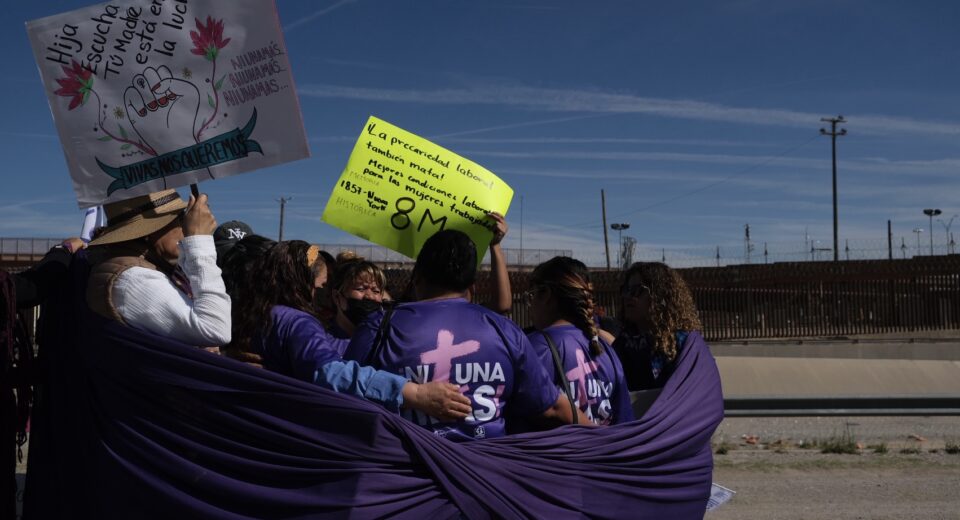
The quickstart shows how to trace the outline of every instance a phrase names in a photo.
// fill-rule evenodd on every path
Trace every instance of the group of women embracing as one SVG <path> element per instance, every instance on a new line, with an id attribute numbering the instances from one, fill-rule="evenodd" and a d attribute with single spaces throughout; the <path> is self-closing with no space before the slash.
<path id="1" fill-rule="evenodd" d="M 407 287 L 398 289 L 398 297 L 390 296 L 383 271 L 374 263 L 356 257 L 334 258 L 317 247 L 299 240 L 276 242 L 254 235 L 244 237 L 218 259 L 232 304 L 233 341 L 221 350 L 228 356 L 337 391 L 372 400 L 441 436 L 458 442 L 575 424 L 600 427 L 632 421 L 635 417 L 630 391 L 663 388 L 690 333 L 700 327 L 689 290 L 677 273 L 660 263 L 637 263 L 624 272 L 621 289 L 621 324 L 616 336 L 600 327 L 589 270 L 580 260 L 559 256 L 535 267 L 525 299 L 534 325 L 528 332 L 497 311 L 472 302 L 478 262 L 475 242 L 458 230 L 443 230 L 428 238 L 418 256 Z"/>

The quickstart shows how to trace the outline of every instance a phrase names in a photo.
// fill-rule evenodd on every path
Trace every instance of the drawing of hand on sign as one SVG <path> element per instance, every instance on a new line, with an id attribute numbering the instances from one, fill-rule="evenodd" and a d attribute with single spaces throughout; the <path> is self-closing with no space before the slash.
<path id="1" fill-rule="evenodd" d="M 191 82 L 173 77 L 166 65 L 156 68 L 148 67 L 134 77 L 131 84 L 124 93 L 124 104 L 128 120 L 142 141 L 158 155 L 197 144 L 198 117 L 200 98 L 199 89 Z"/>

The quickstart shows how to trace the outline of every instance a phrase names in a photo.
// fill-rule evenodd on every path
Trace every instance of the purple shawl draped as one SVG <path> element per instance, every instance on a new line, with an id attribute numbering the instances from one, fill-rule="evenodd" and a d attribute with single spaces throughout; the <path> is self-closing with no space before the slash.
<path id="1" fill-rule="evenodd" d="M 600 429 L 570 426 L 551 431 L 457 444 L 438 438 L 376 405 L 103 320 L 87 310 L 81 294 L 86 267 L 73 264 L 74 283 L 47 305 L 42 349 L 48 366 L 33 423 L 25 502 L 26 519 L 83 518 L 496 518 L 702 518 L 710 490 L 713 463 L 709 441 L 723 414 L 720 380 L 714 359 L 698 333 L 689 336 L 670 381 L 649 411 L 637 421 Z"/>

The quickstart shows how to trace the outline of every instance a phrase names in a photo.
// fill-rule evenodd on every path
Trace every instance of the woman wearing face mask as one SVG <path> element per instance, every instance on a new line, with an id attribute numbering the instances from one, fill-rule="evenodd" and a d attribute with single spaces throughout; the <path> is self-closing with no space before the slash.
<path id="1" fill-rule="evenodd" d="M 327 278 L 326 267 L 317 247 L 295 240 L 277 243 L 259 259 L 243 281 L 243 299 L 238 302 L 239 327 L 227 355 L 242 359 L 247 355 L 259 356 L 264 368 L 316 384 L 338 392 L 350 394 L 376 402 L 395 412 L 404 407 L 416 409 L 437 418 L 455 420 L 465 417 L 470 410 L 470 401 L 460 394 L 457 386 L 447 383 L 418 384 L 407 382 L 405 378 L 342 359 L 336 340 L 325 329 L 315 314 L 312 303 L 317 289 L 325 285 Z"/>
<path id="2" fill-rule="evenodd" d="M 624 328 L 613 345 L 624 367 L 628 386 L 631 391 L 662 388 L 673 372 L 676 360 L 684 347 L 691 341 L 704 341 L 698 331 L 701 327 L 693 298 L 685 282 L 676 271 L 661 263 L 635 263 L 625 273 L 621 287 L 622 319 Z"/>
<path id="3" fill-rule="evenodd" d="M 383 271 L 373 263 L 360 258 L 356 258 L 341 261 L 333 273 L 330 282 L 330 295 L 337 312 L 329 331 L 336 338 L 349 340 L 357 327 L 365 320 L 368 315 L 381 309 L 384 297 L 385 279 Z"/>

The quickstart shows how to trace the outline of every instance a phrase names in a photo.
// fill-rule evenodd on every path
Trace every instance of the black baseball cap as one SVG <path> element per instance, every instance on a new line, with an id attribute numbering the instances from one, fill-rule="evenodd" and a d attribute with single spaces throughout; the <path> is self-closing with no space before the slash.
<path id="1" fill-rule="evenodd" d="M 234 246 L 237 242 L 245 237 L 253 234 L 252 228 L 244 222 L 233 220 L 222 224 L 216 228 L 213 234 L 218 260 L 222 258 L 225 253 Z"/>

